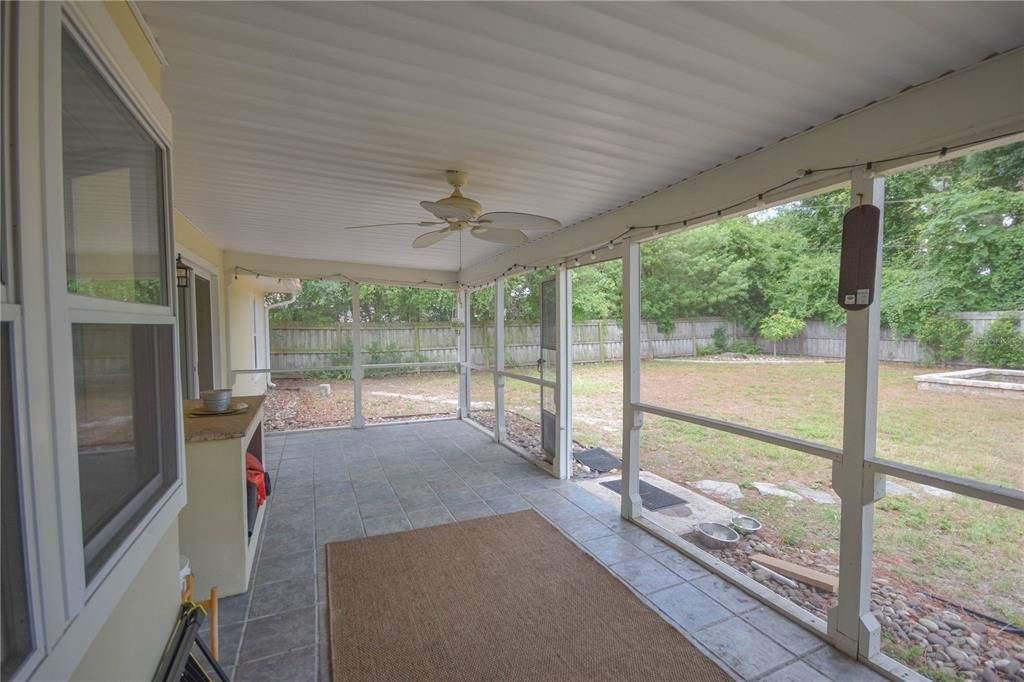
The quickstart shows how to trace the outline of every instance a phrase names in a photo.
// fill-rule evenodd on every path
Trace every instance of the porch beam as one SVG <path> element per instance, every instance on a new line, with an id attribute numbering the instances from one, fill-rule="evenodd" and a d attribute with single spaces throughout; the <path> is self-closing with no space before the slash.
<path id="1" fill-rule="evenodd" d="M 494 431 L 494 439 L 498 442 L 505 442 L 507 438 L 505 419 L 505 378 L 503 374 L 505 370 L 505 278 L 499 276 L 493 288 L 495 298 L 494 307 L 494 345 L 494 371 L 493 375 L 494 387 L 494 408 L 495 412 Z"/>
<path id="2" fill-rule="evenodd" d="M 1024 129 L 1024 114 L 1017 99 L 1005 93 L 1024 91 L 1024 48 L 1019 48 L 929 82 L 711 168 L 625 206 L 584 221 L 462 269 L 459 277 L 463 283 L 476 284 L 491 280 L 515 264 L 538 264 L 604 247 L 629 226 L 662 224 L 681 218 L 712 213 L 703 223 L 719 221 L 716 210 L 741 202 L 783 182 L 793 181 L 783 189 L 764 196 L 765 205 L 775 205 L 846 182 L 850 171 L 820 172 L 797 179 L 799 169 L 827 168 L 850 163 L 863 163 L 941 147 L 949 147 Z M 745 206 L 738 206 L 723 217 L 757 209 L 756 200 Z M 674 230 L 697 227 L 701 221 L 661 230 L 662 235 Z M 875 164 L 876 170 L 888 169 L 884 164 Z M 1014 140 L 1005 139 L 997 144 L 1006 144 Z M 909 160 L 895 163 L 910 166 Z"/>
<path id="3" fill-rule="evenodd" d="M 557 334 L 557 363 L 555 398 L 556 402 L 557 430 L 555 472 L 559 479 L 568 480 L 572 473 L 572 410 L 571 395 L 572 377 L 571 373 L 572 317 L 572 305 L 571 274 L 564 264 L 558 268 L 556 284 Z"/>
<path id="4" fill-rule="evenodd" d="M 470 412 L 470 398 L 469 337 L 470 332 L 469 295 L 469 289 L 461 288 L 456 294 L 456 316 L 461 325 L 457 335 L 458 381 L 458 419 L 468 419 Z"/>
<path id="5" fill-rule="evenodd" d="M 842 459 L 833 463 L 832 484 L 841 501 L 840 556 L 838 605 L 828 612 L 828 631 L 830 640 L 848 655 L 867 660 L 880 652 L 880 626 L 870 609 L 874 505 L 884 494 L 885 477 L 864 464 L 875 455 L 877 424 L 878 352 L 880 332 L 881 269 L 883 240 L 880 226 L 875 256 L 874 301 L 867 309 L 847 312 L 843 441 Z M 850 198 L 853 207 L 861 203 L 876 205 L 883 213 L 880 222 L 884 221 L 884 177 L 858 170 L 851 174 Z"/>
<path id="6" fill-rule="evenodd" d="M 358 429 L 364 428 L 365 422 L 362 407 L 362 393 L 363 367 L 361 353 L 361 316 L 360 283 L 352 283 L 351 288 L 351 307 L 352 323 L 351 327 L 352 343 L 352 361 L 353 395 L 353 408 L 352 427 Z"/>
<path id="7" fill-rule="evenodd" d="M 281 277 L 307 279 L 315 279 L 331 277 L 366 283 L 392 284 L 415 287 L 436 288 L 456 288 L 458 284 L 458 273 L 453 271 L 400 267 L 289 257 L 233 251 L 224 251 L 224 272 L 232 272 L 236 267 L 258 272 L 268 277 Z"/>
<path id="8" fill-rule="evenodd" d="M 623 418 L 621 515 L 628 520 L 638 519 L 643 515 L 639 490 L 640 452 L 640 431 L 643 420 L 643 412 L 634 407 L 640 400 L 641 315 L 640 280 L 640 244 L 631 242 L 626 248 L 623 260 L 623 377 L 622 410 Z"/>

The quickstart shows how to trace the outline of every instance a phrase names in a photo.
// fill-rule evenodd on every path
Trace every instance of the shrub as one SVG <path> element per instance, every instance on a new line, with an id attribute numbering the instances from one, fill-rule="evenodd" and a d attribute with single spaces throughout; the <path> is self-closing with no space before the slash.
<path id="1" fill-rule="evenodd" d="M 997 320 L 971 345 L 971 353 L 975 361 L 987 367 L 999 368 L 1024 369 L 1024 336 L 1019 329 L 1020 323 L 1020 316 L 1010 315 Z"/>
<path id="2" fill-rule="evenodd" d="M 971 327 L 965 320 L 944 316 L 933 316 L 925 320 L 920 329 L 917 338 L 928 350 L 931 360 L 941 365 L 963 357 L 966 349 L 966 342 L 972 331 Z"/>
<path id="3" fill-rule="evenodd" d="M 730 347 L 730 352 L 745 354 L 758 354 L 762 353 L 761 348 L 754 343 L 749 341 L 735 341 Z"/>
<path id="4" fill-rule="evenodd" d="M 722 350 L 718 348 L 716 344 L 713 343 L 705 346 L 698 347 L 696 352 L 697 356 L 704 356 L 720 354 Z"/>
<path id="5" fill-rule="evenodd" d="M 729 339 L 727 329 L 723 326 L 719 326 L 714 329 L 712 336 L 714 348 L 719 352 L 724 352 L 729 346 Z"/>
<path id="6" fill-rule="evenodd" d="M 775 355 L 777 342 L 792 338 L 800 334 L 806 327 L 805 321 L 794 317 L 787 313 L 779 311 L 762 320 L 759 330 L 761 336 L 773 344 L 773 355 Z"/>

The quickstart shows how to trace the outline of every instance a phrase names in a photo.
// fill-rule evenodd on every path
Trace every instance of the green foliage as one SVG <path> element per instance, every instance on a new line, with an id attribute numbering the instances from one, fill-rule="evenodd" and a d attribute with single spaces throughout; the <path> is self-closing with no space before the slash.
<path id="1" fill-rule="evenodd" d="M 712 337 L 714 346 L 718 351 L 723 352 L 728 348 L 730 340 L 726 328 L 723 326 L 718 326 L 713 330 Z"/>
<path id="2" fill-rule="evenodd" d="M 975 360 L 986 367 L 999 368 L 1024 369 L 1024 336 L 1019 329 L 1020 323 L 1020 318 L 1016 316 L 1004 316 L 997 320 L 972 344 L 971 353 Z"/>
<path id="3" fill-rule="evenodd" d="M 963 357 L 965 352 L 967 339 L 970 335 L 972 330 L 970 325 L 966 321 L 942 315 L 937 315 L 927 319 L 921 326 L 916 338 L 928 349 L 932 361 L 942 365 Z"/>
<path id="4" fill-rule="evenodd" d="M 773 314 L 763 320 L 759 328 L 760 335 L 767 340 L 776 343 L 799 335 L 806 327 L 804 320 L 793 316 L 785 312 L 780 311 Z"/>
<path id="5" fill-rule="evenodd" d="M 575 267 L 572 271 L 573 314 L 574 321 L 602 319 L 622 319 L 622 264 L 620 259 Z"/>
<path id="6" fill-rule="evenodd" d="M 728 350 L 731 352 L 749 355 L 761 354 L 762 352 L 761 348 L 755 343 L 748 341 L 735 341 L 730 346 Z"/>
<path id="7" fill-rule="evenodd" d="M 403 362 L 402 352 L 397 346 L 391 345 L 385 346 L 377 341 L 373 341 L 364 351 L 369 354 L 369 360 L 368 365 L 381 364 L 393 364 Z M 385 368 L 381 369 L 365 369 L 365 376 L 370 377 L 376 377 L 387 376 L 395 374 L 403 374 L 409 371 L 405 368 Z"/>

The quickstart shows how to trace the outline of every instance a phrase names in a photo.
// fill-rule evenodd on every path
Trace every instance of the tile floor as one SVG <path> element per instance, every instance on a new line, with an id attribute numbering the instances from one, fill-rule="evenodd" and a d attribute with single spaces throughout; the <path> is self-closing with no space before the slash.
<path id="1" fill-rule="evenodd" d="M 222 663 L 235 680 L 329 680 L 324 550 L 326 543 L 534 508 L 616 574 L 739 680 L 838 680 L 849 681 L 883 679 L 648 534 L 621 519 L 617 510 L 574 484 L 554 479 L 464 422 L 444 421 L 367 428 L 273 434 L 266 437 L 265 458 L 273 488 L 250 591 L 221 601 L 220 649 Z"/>

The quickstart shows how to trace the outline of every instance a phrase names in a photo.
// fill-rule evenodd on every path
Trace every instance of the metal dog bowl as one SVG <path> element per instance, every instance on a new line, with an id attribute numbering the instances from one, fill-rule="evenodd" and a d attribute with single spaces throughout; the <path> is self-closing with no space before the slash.
<path id="1" fill-rule="evenodd" d="M 738 542 L 739 538 L 739 534 L 734 530 L 724 525 L 717 523 L 703 523 L 698 525 L 697 530 L 697 536 L 701 543 L 710 548 L 715 549 L 723 549 L 730 548 Z"/>
<path id="2" fill-rule="evenodd" d="M 731 523 L 732 528 L 741 534 L 750 534 L 755 533 L 762 528 L 762 524 L 755 518 L 747 516 L 737 516 L 732 518 Z"/>

